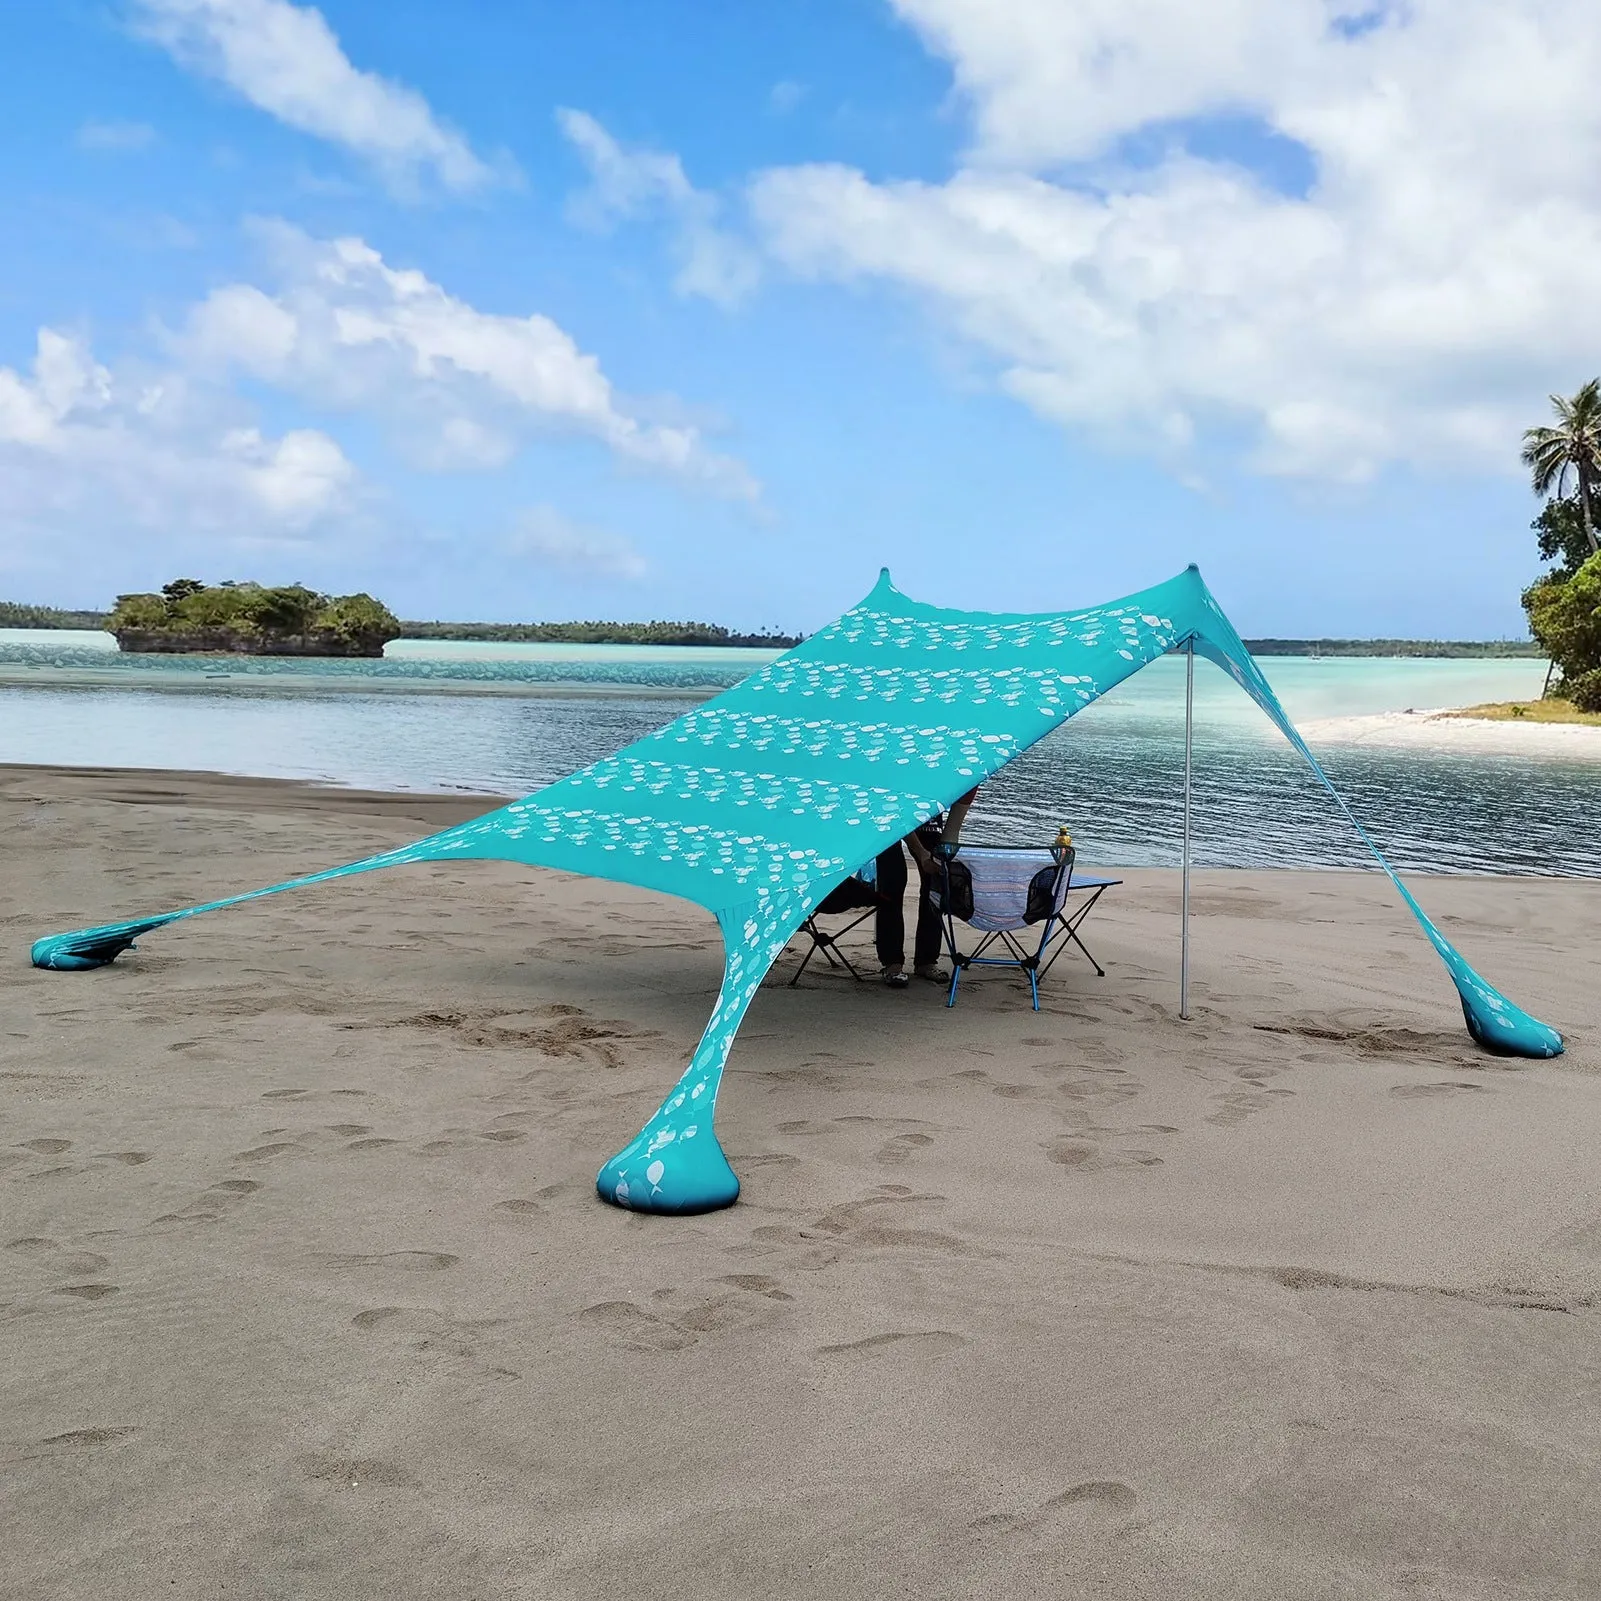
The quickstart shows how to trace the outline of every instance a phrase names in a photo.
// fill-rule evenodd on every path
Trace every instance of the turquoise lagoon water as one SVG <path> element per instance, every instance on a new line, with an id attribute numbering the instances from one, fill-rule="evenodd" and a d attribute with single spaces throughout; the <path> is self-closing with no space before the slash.
<path id="1" fill-rule="evenodd" d="M 396 641 L 382 661 L 275 661 L 118 655 L 108 635 L 0 631 L 0 761 L 210 770 L 383 788 L 524 794 L 626 744 L 769 660 L 772 653 L 688 648 L 531 646 Z M 1418 871 L 1601 875 L 1601 763 L 1334 747 L 1320 754 L 1353 808 L 1399 865 Z M 1181 822 L 1183 661 L 1159 661 L 1068 723 L 987 786 L 971 830 L 1004 841 L 1039 841 L 1067 821 L 1087 858 L 1114 865 L 1176 863 Z M 1206 866 L 1365 866 L 1359 844 L 1299 758 L 1224 674 L 1196 663 L 1195 819 L 1197 860 Z M 1295 720 L 1536 696 L 1545 672 L 1541 662 L 1267 658 L 1263 667 Z"/>
<path id="2" fill-rule="evenodd" d="M 307 659 L 121 654 L 112 635 L 97 632 L 0 629 L 0 668 L 11 682 L 18 677 L 101 679 L 113 674 L 120 683 L 172 690 L 226 685 L 242 689 L 277 687 L 301 692 L 392 689 L 424 691 L 434 688 L 515 694 L 565 687 L 703 691 L 729 687 L 779 652 L 727 648 L 555 645 L 403 640 L 390 643 L 382 660 Z"/>

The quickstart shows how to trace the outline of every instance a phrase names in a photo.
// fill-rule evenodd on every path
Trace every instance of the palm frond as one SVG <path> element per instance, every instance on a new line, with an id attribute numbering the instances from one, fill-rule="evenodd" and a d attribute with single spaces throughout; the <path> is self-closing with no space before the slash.
<path id="1" fill-rule="evenodd" d="M 1601 377 L 1584 383 L 1572 397 L 1551 394 L 1550 401 L 1557 424 L 1525 429 L 1520 459 L 1531 472 L 1531 487 L 1536 495 L 1562 494 L 1570 472 L 1580 480 L 1581 491 L 1601 477 Z"/>

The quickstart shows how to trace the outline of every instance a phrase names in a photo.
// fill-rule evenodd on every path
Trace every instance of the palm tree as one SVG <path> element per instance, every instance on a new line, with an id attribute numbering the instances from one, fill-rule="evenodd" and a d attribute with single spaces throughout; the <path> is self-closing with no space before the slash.
<path id="1" fill-rule="evenodd" d="M 1570 470 L 1575 478 L 1584 532 L 1592 553 L 1600 551 L 1593 516 L 1594 493 L 1601 475 L 1601 379 L 1591 379 L 1570 400 L 1556 395 L 1550 396 L 1558 425 L 1525 429 L 1521 460 L 1530 468 L 1534 493 L 1543 497 L 1553 494 L 1562 499 Z"/>

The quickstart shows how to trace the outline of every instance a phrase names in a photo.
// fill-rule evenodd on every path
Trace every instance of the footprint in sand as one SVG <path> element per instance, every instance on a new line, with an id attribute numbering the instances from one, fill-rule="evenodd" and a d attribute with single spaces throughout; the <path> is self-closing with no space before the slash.
<path id="1" fill-rule="evenodd" d="M 365 1330 L 374 1328 L 403 1312 L 404 1308 L 393 1306 L 368 1309 L 354 1315 L 351 1321 L 353 1326 Z"/>
<path id="2" fill-rule="evenodd" d="M 260 1181 L 244 1179 L 229 1179 L 210 1186 L 203 1194 L 185 1208 L 157 1216 L 149 1226 L 176 1224 L 182 1225 L 220 1221 L 224 1214 L 219 1208 L 229 1203 L 238 1201 L 263 1189 L 264 1185 Z"/>
<path id="3" fill-rule="evenodd" d="M 842 1251 L 830 1245 L 816 1243 L 801 1230 L 788 1225 L 758 1225 L 750 1231 L 751 1244 L 765 1253 L 777 1248 L 785 1249 L 785 1267 L 792 1271 L 815 1272 L 826 1270 L 840 1261 Z"/>
<path id="4" fill-rule="evenodd" d="M 96 1153 L 95 1160 L 113 1161 L 123 1165 L 134 1166 L 141 1165 L 151 1160 L 154 1153 L 146 1151 L 124 1151 L 120 1152 Z"/>
<path id="5" fill-rule="evenodd" d="M 578 1322 L 606 1335 L 629 1350 L 661 1352 L 682 1350 L 694 1344 L 697 1337 L 696 1332 L 684 1330 L 626 1301 L 607 1301 L 583 1308 L 578 1314 Z"/>
<path id="6" fill-rule="evenodd" d="M 1271 1086 L 1263 1088 L 1245 1089 L 1220 1093 L 1210 1098 L 1219 1108 L 1208 1114 L 1205 1121 L 1215 1126 L 1226 1128 L 1238 1127 L 1255 1115 L 1271 1106 L 1275 1097 L 1290 1097 L 1296 1093 L 1286 1087 Z"/>
<path id="7" fill-rule="evenodd" d="M 446 1270 L 458 1264 L 462 1258 L 452 1253 L 420 1250 L 397 1250 L 392 1252 L 347 1254 L 319 1253 L 313 1258 L 331 1266 L 345 1268 L 373 1268 L 377 1267 L 406 1272 L 432 1272 Z"/>
<path id="8" fill-rule="evenodd" d="M 654 1291 L 649 1309 L 621 1299 L 599 1303 L 580 1309 L 576 1320 L 630 1350 L 669 1352 L 687 1348 L 703 1336 L 764 1327 L 783 1316 L 778 1307 L 767 1303 L 793 1299 L 763 1275 L 729 1275 L 717 1281 L 733 1287 L 709 1296 L 667 1288 Z"/>
<path id="9" fill-rule="evenodd" d="M 1080 1069 L 1077 1076 L 1059 1082 L 1051 1092 L 1077 1104 L 1103 1105 L 1110 1106 L 1138 1096 L 1142 1092 L 1139 1082 L 1127 1082 L 1128 1075 L 1122 1068 L 1099 1068 Z M 1065 1068 L 1072 1071 L 1072 1064 L 1061 1064 Z"/>
<path id="10" fill-rule="evenodd" d="M 1115 1480 L 1092 1480 L 1077 1484 L 1048 1499 L 1029 1513 L 990 1513 L 969 1523 L 970 1532 L 999 1534 L 1031 1532 L 1046 1524 L 1056 1515 L 1078 1509 L 1121 1518 L 1132 1512 L 1138 1501 L 1137 1493 L 1128 1484 Z"/>
<path id="11" fill-rule="evenodd" d="M 1128 1485 L 1119 1481 L 1097 1481 L 1084 1482 L 1071 1487 L 1045 1503 L 1041 1510 L 1047 1511 L 1077 1505 L 1089 1504 L 1119 1513 L 1131 1510 L 1138 1501 L 1137 1493 Z"/>
<path id="12" fill-rule="evenodd" d="M 331 1455 L 303 1455 L 298 1460 L 303 1472 L 312 1481 L 333 1484 L 352 1489 L 368 1486 L 389 1488 L 414 1487 L 419 1481 L 399 1467 L 378 1459 L 336 1457 Z"/>
<path id="13" fill-rule="evenodd" d="M 848 1078 L 842 1068 L 851 1067 L 868 1068 L 868 1063 L 842 1063 L 836 1058 L 827 1063 L 814 1061 L 783 1068 L 767 1070 L 760 1075 L 772 1089 L 781 1088 L 825 1092 L 841 1088 L 847 1084 Z"/>
<path id="14" fill-rule="evenodd" d="M 512 1364 L 518 1353 L 498 1331 L 507 1323 L 503 1318 L 457 1319 L 437 1309 L 388 1305 L 367 1309 L 352 1316 L 352 1328 L 388 1342 L 398 1349 L 459 1365 L 491 1379 L 519 1378 L 520 1370 Z"/>
<path id="15" fill-rule="evenodd" d="M 263 1092 L 261 1098 L 269 1100 L 296 1101 L 315 1097 L 326 1093 L 329 1097 L 368 1098 L 371 1092 L 356 1088 L 337 1088 L 326 1092 L 310 1087 L 288 1087 Z"/>
<path id="16" fill-rule="evenodd" d="M 722 1276 L 716 1281 L 779 1301 L 789 1301 L 795 1299 L 790 1293 L 783 1289 L 778 1281 L 767 1275 L 759 1274 L 733 1274 Z"/>
<path id="17" fill-rule="evenodd" d="M 939 1358 L 967 1343 L 965 1337 L 947 1330 L 894 1330 L 848 1342 L 819 1346 L 814 1354 L 819 1357 L 841 1357 L 870 1359 L 893 1351 L 897 1358 L 901 1356 Z"/>
<path id="18" fill-rule="evenodd" d="M 50 1276 L 84 1278 L 100 1273 L 109 1265 L 110 1259 L 99 1253 L 75 1250 L 47 1237 L 27 1236 L 7 1242 L 5 1249 L 23 1260 L 28 1261 Z"/>
<path id="19" fill-rule="evenodd" d="M 89 1301 L 97 1301 L 120 1292 L 120 1286 L 107 1283 L 85 1283 L 81 1284 L 57 1286 L 51 1293 Z"/>
<path id="20" fill-rule="evenodd" d="M 1405 1099 L 1420 1098 L 1432 1098 L 1466 1092 L 1484 1092 L 1488 1086 L 1469 1081 L 1442 1081 L 1431 1083 L 1393 1086 L 1390 1091 L 1392 1097 Z"/>
<path id="21" fill-rule="evenodd" d="M 65 1138 L 37 1138 L 19 1142 L 22 1147 L 42 1155 L 57 1155 L 71 1148 L 73 1141 Z"/>
<path id="22" fill-rule="evenodd" d="M 82 1088 L 88 1082 L 84 1076 L 73 1074 L 51 1074 L 9 1070 L 0 1072 L 0 1083 L 22 1097 L 46 1097 L 63 1094 Z"/>
<path id="23" fill-rule="evenodd" d="M 110 1444 L 129 1438 L 138 1432 L 137 1428 L 129 1426 L 111 1427 L 102 1426 L 77 1429 L 46 1437 L 34 1443 L 40 1448 L 81 1449 Z"/>
<path id="24" fill-rule="evenodd" d="M 944 1203 L 945 1196 L 909 1193 L 904 1186 L 883 1186 L 880 1191 L 857 1201 L 835 1205 L 798 1230 L 801 1240 L 824 1238 L 858 1247 L 924 1250 L 952 1256 L 985 1255 L 956 1234 L 941 1230 L 900 1224 L 900 1212 L 884 1212 L 881 1208 Z"/>
<path id="25" fill-rule="evenodd" d="M 884 1165 L 898 1166 L 907 1162 L 914 1153 L 933 1144 L 933 1136 L 920 1133 L 906 1133 L 894 1137 L 885 1143 L 875 1154 L 875 1160 Z"/>
<path id="26" fill-rule="evenodd" d="M 265 1160 L 297 1147 L 294 1141 L 278 1141 L 264 1144 L 235 1154 L 233 1161 L 256 1161 Z"/>
<path id="27" fill-rule="evenodd" d="M 1126 1168 L 1163 1166 L 1164 1159 L 1150 1151 L 1136 1148 L 1110 1149 L 1067 1136 L 1050 1142 L 1042 1147 L 1048 1159 L 1057 1165 L 1078 1172 L 1089 1173 Z"/>
<path id="28" fill-rule="evenodd" d="M 748 1169 L 765 1167 L 792 1168 L 801 1166 L 801 1159 L 791 1153 L 781 1152 L 766 1152 L 744 1157 L 743 1166 Z"/>
<path id="29" fill-rule="evenodd" d="M 1051 1097 L 1055 1092 L 1051 1087 L 1021 1082 L 991 1082 L 991 1093 L 1000 1098 L 1011 1100 L 1037 1100 Z"/>

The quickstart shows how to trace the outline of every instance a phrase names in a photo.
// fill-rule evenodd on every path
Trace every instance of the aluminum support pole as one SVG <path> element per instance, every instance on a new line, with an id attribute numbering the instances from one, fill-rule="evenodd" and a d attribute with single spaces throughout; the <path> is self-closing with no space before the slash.
<path id="1" fill-rule="evenodd" d="M 1180 1019 L 1190 1020 L 1189 994 L 1191 826 L 1194 648 L 1192 639 L 1186 645 L 1186 714 L 1185 737 L 1182 859 L 1181 973 Z"/>

